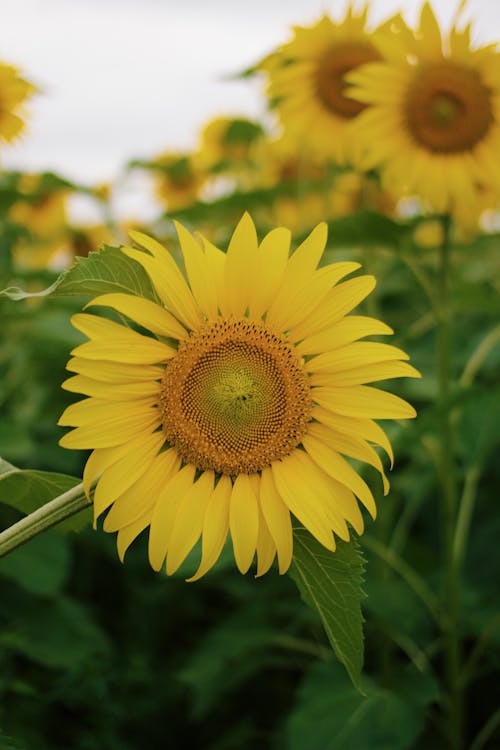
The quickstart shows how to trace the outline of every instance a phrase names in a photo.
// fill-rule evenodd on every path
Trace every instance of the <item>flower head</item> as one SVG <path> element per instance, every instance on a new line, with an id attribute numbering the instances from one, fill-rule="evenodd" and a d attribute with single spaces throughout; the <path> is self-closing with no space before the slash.
<path id="1" fill-rule="evenodd" d="M 349 4 L 344 20 L 335 23 L 327 14 L 311 27 L 295 27 L 293 39 L 280 47 L 260 63 L 260 68 L 266 75 L 268 80 L 267 93 L 280 119 L 284 136 L 297 146 L 323 158 L 330 157 L 340 164 L 356 162 L 358 157 L 357 145 L 351 134 L 351 125 L 365 105 L 354 99 L 346 93 L 345 77 L 348 72 L 363 64 L 381 59 L 377 40 L 384 27 L 372 32 L 366 31 L 367 13 L 366 7 L 357 14 Z"/>
<path id="2" fill-rule="evenodd" d="M 453 212 L 467 223 L 473 223 L 483 205 L 481 201 L 487 186 L 500 193 L 500 177 L 497 156 L 500 145 L 500 56 L 494 45 L 472 48 L 470 42 L 470 26 L 459 31 L 455 22 L 447 38 L 443 36 L 430 4 L 426 3 L 422 9 L 419 27 L 416 34 L 403 24 L 399 24 L 399 33 L 380 41 L 385 60 L 368 64 L 348 74 L 349 94 L 367 106 L 352 128 L 365 150 L 364 167 L 380 167 L 386 187 L 396 194 L 416 194 L 437 213 Z"/>
<path id="3" fill-rule="evenodd" d="M 0 141 L 12 142 L 24 130 L 25 124 L 22 118 L 23 112 L 23 106 L 25 102 L 35 91 L 35 87 L 21 76 L 17 68 L 7 64 L 0 62 Z"/>
<path id="4" fill-rule="evenodd" d="M 200 577 L 215 563 L 230 532 L 238 570 L 247 572 L 257 552 L 257 574 L 266 573 L 277 554 L 280 573 L 287 571 L 293 555 L 292 516 L 298 519 L 326 548 L 335 550 L 335 536 L 348 541 L 351 527 L 360 535 L 364 528 L 358 501 L 375 517 L 376 509 L 372 491 L 344 456 L 364 461 L 379 469 L 387 492 L 388 486 L 380 457 L 370 443 L 382 446 L 392 459 L 391 444 L 374 419 L 414 417 L 414 409 L 399 397 L 366 384 L 387 378 L 419 375 L 402 350 L 388 344 L 359 341 L 370 335 L 392 333 L 389 327 L 373 318 L 347 315 L 374 288 L 375 280 L 369 275 L 342 281 L 360 266 L 352 261 L 318 266 L 326 244 L 326 225 L 319 224 L 289 258 L 290 232 L 282 227 L 272 230 L 259 243 L 252 220 L 246 213 L 235 229 L 226 254 L 202 237 L 196 238 L 176 224 L 187 275 L 187 281 L 167 249 L 151 238 L 133 231 L 132 240 L 143 249 L 122 248 L 123 252 L 143 266 L 157 291 L 158 302 L 129 294 L 114 293 L 98 296 L 88 305 L 113 309 L 140 326 L 147 334 L 90 313 L 76 314 L 71 321 L 90 339 L 73 350 L 67 369 L 76 373 L 63 387 L 89 397 L 65 409 L 59 424 L 76 428 L 61 439 L 63 447 L 93 450 L 83 473 L 87 492 L 97 478 L 94 500 L 95 518 L 110 508 L 103 525 L 106 531 L 117 531 L 120 558 L 142 530 L 149 526 L 149 556 L 152 567 L 174 573 L 201 537 L 201 562 L 194 578 Z"/>

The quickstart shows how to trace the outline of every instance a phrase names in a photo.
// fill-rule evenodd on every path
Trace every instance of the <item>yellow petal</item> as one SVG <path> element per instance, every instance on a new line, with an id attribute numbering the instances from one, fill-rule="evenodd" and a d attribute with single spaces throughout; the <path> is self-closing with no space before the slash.
<path id="1" fill-rule="evenodd" d="M 230 501 L 229 524 L 233 545 L 234 556 L 238 569 L 243 574 L 247 572 L 252 562 L 256 548 L 258 533 L 259 510 L 257 499 L 247 474 L 239 474 L 234 483 Z"/>
<path id="2" fill-rule="evenodd" d="M 153 511 L 152 507 L 150 507 L 137 519 L 129 525 L 119 530 L 117 537 L 117 549 L 119 558 L 123 564 L 125 554 L 129 546 L 150 523 Z"/>
<path id="3" fill-rule="evenodd" d="M 364 523 L 362 514 L 355 496 L 345 485 L 335 480 L 331 477 L 325 474 L 324 476 L 329 489 L 331 500 L 331 507 L 335 509 L 336 513 L 339 514 L 349 522 L 359 536 L 364 532 Z"/>
<path id="4" fill-rule="evenodd" d="M 161 262 L 147 254 L 132 248 L 122 247 L 121 249 L 124 254 L 141 264 L 148 274 L 160 298 L 165 305 L 183 325 L 190 329 L 196 329 L 201 321 L 201 313 L 189 288 L 173 259 L 165 250 L 167 261 L 162 260 Z"/>
<path id="5" fill-rule="evenodd" d="M 292 561 L 293 549 L 293 534 L 290 513 L 277 491 L 270 468 L 266 468 L 262 471 L 261 482 L 261 488 L 259 501 L 261 510 L 277 550 L 279 570 L 280 574 L 286 573 Z"/>
<path id="6" fill-rule="evenodd" d="M 380 474 L 382 479 L 384 490 L 384 495 L 387 495 L 389 490 L 389 484 L 380 458 L 376 452 L 366 441 L 359 437 L 355 438 L 333 429 L 322 424 L 313 423 L 308 426 L 308 434 L 316 437 L 338 452 L 360 461 L 367 463 L 375 468 Z"/>
<path id="7" fill-rule="evenodd" d="M 68 362 L 66 366 L 67 370 L 78 373 L 82 375 L 102 382 L 115 384 L 128 383 L 134 383 L 144 381 L 153 381 L 161 379 L 164 372 L 164 368 L 151 365 L 131 364 L 116 362 L 83 359 L 76 357 L 72 357 Z"/>
<path id="8" fill-rule="evenodd" d="M 374 289 L 376 282 L 373 276 L 365 275 L 347 281 L 337 285 L 331 290 L 323 301 L 308 317 L 292 328 L 289 334 L 289 339 L 293 342 L 299 341 L 332 326 L 335 321 L 339 320 L 357 306 Z"/>
<path id="9" fill-rule="evenodd" d="M 312 397 L 315 402 L 334 412 L 347 416 L 374 419 L 397 419 L 412 418 L 416 416 L 414 408 L 404 400 L 393 394 L 368 386 L 361 385 L 350 387 L 321 387 L 312 389 Z"/>
<path id="10" fill-rule="evenodd" d="M 391 444 L 382 428 L 372 420 L 349 417 L 331 412 L 323 407 L 315 406 L 312 413 L 313 418 L 340 432 L 344 433 L 355 438 L 363 436 L 365 439 L 378 445 L 384 449 L 390 460 L 391 469 L 394 462 L 394 456 Z"/>
<path id="11" fill-rule="evenodd" d="M 219 309 L 224 316 L 229 317 L 231 313 L 230 303 L 226 289 L 225 282 L 225 278 L 226 254 L 210 242 L 200 234 L 200 238 L 203 244 L 208 271 L 216 290 Z"/>
<path id="12" fill-rule="evenodd" d="M 133 453 L 129 453 L 114 463 L 105 470 L 98 481 L 94 495 L 94 517 L 97 519 L 103 511 L 111 505 L 114 501 L 134 484 L 151 466 L 165 441 L 162 432 L 156 432 L 151 435 L 144 437 L 140 445 L 136 447 Z"/>
<path id="13" fill-rule="evenodd" d="M 139 338 L 134 338 L 127 334 L 119 337 L 94 339 L 78 346 L 71 351 L 72 356 L 93 360 L 107 360 L 121 363 L 140 364 L 150 365 L 165 362 L 175 355 L 176 351 L 157 340 L 128 331 Z"/>
<path id="14" fill-rule="evenodd" d="M 186 330 L 172 314 L 158 304 L 144 298 L 134 295 L 122 293 L 110 293 L 98 296 L 86 305 L 86 308 L 90 306 L 102 306 L 111 308 L 125 315 L 154 334 L 170 338 L 182 339 L 187 336 Z"/>
<path id="15" fill-rule="evenodd" d="M 277 330 L 283 330 L 292 328 L 308 317 L 311 312 L 321 304 L 328 293 L 341 277 L 345 275 L 344 264 L 335 263 L 324 267 L 305 277 L 302 284 L 289 290 L 284 284 L 281 292 L 269 309 L 266 321 Z"/>
<path id="16" fill-rule="evenodd" d="M 229 510 L 232 487 L 231 478 L 222 474 L 209 500 L 204 516 L 202 536 L 202 553 L 200 565 L 195 575 L 188 579 L 191 582 L 199 579 L 215 564 L 219 557 L 227 537 L 229 526 Z"/>
<path id="17" fill-rule="evenodd" d="M 389 361 L 387 362 L 380 362 L 356 367 L 351 370 L 333 373 L 330 371 L 324 371 L 311 374 L 309 381 L 312 386 L 330 386 L 333 382 L 336 387 L 347 386 L 354 386 L 400 377 L 408 377 L 421 378 L 420 372 L 407 362 L 395 361 Z"/>
<path id="18" fill-rule="evenodd" d="M 158 410 L 150 408 L 150 413 L 146 419 L 143 415 L 136 415 L 130 418 L 127 414 L 123 414 L 121 419 L 105 423 L 104 422 L 78 427 L 65 435 L 59 440 L 59 445 L 66 448 L 83 450 L 90 449 L 110 448 L 116 446 L 120 446 L 139 435 L 147 435 L 160 425 L 160 419 Z"/>
<path id="19" fill-rule="evenodd" d="M 376 514 L 376 505 L 372 494 L 366 482 L 362 479 L 348 462 L 339 454 L 324 443 L 308 433 L 302 440 L 305 449 L 314 462 L 327 474 L 350 489 L 360 500 L 374 518 Z"/>
<path id="20" fill-rule="evenodd" d="M 266 312 L 273 300 L 284 278 L 290 246 L 291 235 L 290 230 L 280 227 L 268 233 L 263 239 L 259 247 L 257 258 L 257 282 L 250 291 L 251 293 L 249 307 L 251 316 L 258 319 Z"/>
<path id="21" fill-rule="evenodd" d="M 374 318 L 352 315 L 342 319 L 335 324 L 329 329 L 307 337 L 297 345 L 297 349 L 303 356 L 325 352 L 343 347 L 348 344 L 358 339 L 371 335 L 388 335 L 393 333 L 392 329 L 384 323 Z"/>
<path id="22" fill-rule="evenodd" d="M 262 513 L 260 510 L 259 516 L 258 535 L 256 548 L 257 550 L 257 570 L 256 577 L 259 577 L 265 574 L 270 568 L 276 554 L 276 548 Z"/>
<path id="23" fill-rule="evenodd" d="M 125 455 L 135 449 L 135 441 L 130 441 L 119 446 L 107 448 L 100 448 L 93 451 L 89 457 L 86 463 L 83 474 L 83 482 L 86 495 L 90 500 L 90 489 L 95 480 L 101 475 L 103 471 Z M 142 443 L 143 437 L 141 434 L 137 444 Z"/>
<path id="24" fill-rule="evenodd" d="M 218 306 L 217 291 L 209 272 L 209 267 L 206 261 L 205 254 L 199 241 L 192 235 L 179 223 L 174 221 L 179 240 L 189 282 L 192 291 L 196 301 L 207 317 L 209 319 L 214 319 L 217 315 Z"/>
<path id="25" fill-rule="evenodd" d="M 195 472 L 195 467 L 189 464 L 184 467 L 167 482 L 155 506 L 151 520 L 148 550 L 151 567 L 156 571 L 160 570 L 166 557 L 171 531 L 180 502 L 189 491 L 193 484 Z"/>
<path id="26" fill-rule="evenodd" d="M 232 314 L 236 317 L 241 317 L 247 309 L 250 301 L 251 291 L 257 282 L 256 273 L 256 267 L 258 243 L 257 236 L 254 224 L 249 214 L 245 213 L 236 228 L 230 240 L 226 256 L 225 273 L 225 284 L 227 297 L 229 301 Z"/>
<path id="27" fill-rule="evenodd" d="M 204 516 L 214 486 L 214 471 L 205 471 L 184 496 L 180 502 L 175 518 L 170 535 L 167 554 L 166 571 L 168 575 L 173 574 L 181 565 L 198 540 L 202 532 Z"/>
<path id="28" fill-rule="evenodd" d="M 113 401 L 126 401 L 130 399 L 134 401 L 143 398 L 151 400 L 151 398 L 158 397 L 160 389 L 160 383 L 156 381 L 118 384 L 104 383 L 85 376 L 77 375 L 65 380 L 61 387 L 68 391 Z"/>
<path id="29" fill-rule="evenodd" d="M 165 484 L 180 468 L 181 459 L 175 449 L 171 448 L 156 456 L 148 470 L 122 494 L 115 501 L 104 520 L 103 529 L 108 532 L 114 532 L 132 523 L 144 514 L 147 510 L 155 505 Z"/>
<path id="30" fill-rule="evenodd" d="M 344 347 L 317 355 L 307 362 L 305 369 L 312 373 L 324 371 L 331 373 L 336 373 L 372 364 L 394 360 L 406 360 L 410 358 L 403 350 L 388 344 L 373 342 L 355 342 Z"/>
<path id="31" fill-rule="evenodd" d="M 301 459 L 300 451 L 296 451 L 282 460 L 273 462 L 271 466 L 272 474 L 277 490 L 284 503 L 303 525 L 326 547 L 331 550 L 335 550 L 335 544 L 324 508 L 318 498 L 314 486 L 309 483 L 304 475 L 304 463 Z"/>
<path id="32" fill-rule="evenodd" d="M 136 417 L 143 417 L 145 421 L 150 417 L 155 401 L 147 402 L 142 400 L 130 403 L 126 401 L 120 402 L 111 402 L 91 397 L 72 404 L 65 409 L 58 422 L 59 426 L 80 426 L 96 424 L 106 424 L 116 423 L 120 426 L 124 420 L 132 419 Z"/>

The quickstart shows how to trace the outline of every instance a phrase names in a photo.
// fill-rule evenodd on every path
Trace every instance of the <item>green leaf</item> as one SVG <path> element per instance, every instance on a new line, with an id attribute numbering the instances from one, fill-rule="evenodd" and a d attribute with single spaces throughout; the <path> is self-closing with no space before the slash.
<path id="1" fill-rule="evenodd" d="M 48 531 L 42 535 L 31 539 L 29 543 L 16 549 L 0 560 L 0 576 L 4 576 L 14 581 L 27 591 L 36 595 L 46 596 L 53 595 L 60 591 L 66 579 L 69 565 L 69 551 L 67 539 Z"/>
<path id="2" fill-rule="evenodd" d="M 98 252 L 92 253 L 86 258 L 77 258 L 75 264 L 61 274 L 53 284 L 41 292 L 31 293 L 13 287 L 3 290 L 0 294 L 14 300 L 18 300 L 35 297 L 91 296 L 114 292 L 131 293 L 155 301 L 159 300 L 147 274 L 140 264 L 126 256 L 119 248 L 103 245 Z"/>
<path id="3" fill-rule="evenodd" d="M 427 706 L 438 697 L 438 689 L 432 677 L 413 671 L 409 674 L 404 674 L 391 691 L 377 685 L 367 677 L 363 679 L 364 696 L 355 690 L 344 673 L 334 661 L 316 662 L 299 689 L 297 705 L 286 725 L 286 747 L 290 750 L 351 750 L 359 748 L 375 750 L 407 750 L 415 746 L 414 742 L 424 728 Z"/>
<path id="4" fill-rule="evenodd" d="M 0 728 L 0 746 L 1 750 L 25 750 L 25 745 L 18 740 L 4 734 Z"/>
<path id="5" fill-rule="evenodd" d="M 365 596 L 361 586 L 364 567 L 364 560 L 357 544 L 353 541 L 346 543 L 338 540 L 335 553 L 328 551 L 303 528 L 295 528 L 294 533 L 294 557 L 289 573 L 297 585 L 304 601 L 318 612 L 333 650 L 340 662 L 344 665 L 355 687 L 360 690 L 360 677 L 363 661 L 363 639 L 361 601 Z"/>
<path id="6" fill-rule="evenodd" d="M 364 210 L 328 222 L 330 243 L 335 247 L 366 246 L 387 246 L 396 247 L 408 230 L 405 225 L 399 224 L 386 216 L 372 211 Z"/>
<path id="7" fill-rule="evenodd" d="M 81 479 L 60 473 L 30 470 L 20 470 L 0 458 L 0 503 L 8 505 L 27 515 L 80 483 Z M 91 512 L 90 507 L 83 510 L 54 527 L 59 532 L 78 531 L 87 526 L 91 519 Z"/>
<path id="8" fill-rule="evenodd" d="M 47 667 L 76 670 L 82 665 L 102 656 L 107 652 L 109 645 L 104 634 L 94 621 L 87 609 L 75 601 L 60 596 L 54 599 L 38 600 L 34 603 L 33 616 L 16 622 L 15 629 L 5 628 L 0 635 L 0 645 L 4 648 L 19 652 L 30 659 Z"/>

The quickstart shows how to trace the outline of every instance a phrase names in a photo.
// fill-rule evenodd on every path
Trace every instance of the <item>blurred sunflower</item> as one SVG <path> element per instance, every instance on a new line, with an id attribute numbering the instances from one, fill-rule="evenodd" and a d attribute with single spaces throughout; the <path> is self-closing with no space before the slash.
<path id="1" fill-rule="evenodd" d="M 356 142 L 351 135 L 351 124 L 364 108 L 364 104 L 351 98 L 345 91 L 345 74 L 363 64 L 381 59 L 378 43 L 379 36 L 390 26 L 389 22 L 373 32 L 366 31 L 367 7 L 356 13 L 350 4 L 344 19 L 337 24 L 326 15 L 311 27 L 295 27 L 293 39 L 280 47 L 258 65 L 258 69 L 266 74 L 268 79 L 267 92 L 271 102 L 280 119 L 284 137 L 291 139 L 292 143 L 317 155 L 329 157 L 341 164 L 357 161 L 358 150 Z"/>
<path id="2" fill-rule="evenodd" d="M 24 130 L 25 124 L 22 118 L 23 114 L 23 106 L 26 101 L 36 90 L 32 84 L 20 76 L 19 70 L 13 66 L 0 62 L 0 141 L 12 142 Z"/>
<path id="3" fill-rule="evenodd" d="M 9 221 L 27 231 L 28 236 L 19 238 L 11 249 L 16 265 L 28 268 L 49 268 L 53 260 L 60 252 L 64 246 L 67 226 L 67 206 L 68 190 L 60 187 L 47 186 L 44 174 L 22 174 L 18 184 L 19 197 L 9 209 L 7 215 Z"/>
<path id="4" fill-rule="evenodd" d="M 199 148 L 196 160 L 202 169 L 218 172 L 222 170 L 229 171 L 234 170 L 238 171 L 246 167 L 255 159 L 257 150 L 264 137 L 264 131 L 260 124 L 244 118 L 217 117 L 209 121 L 201 131 Z"/>
<path id="5" fill-rule="evenodd" d="M 500 171 L 497 158 L 500 148 L 500 56 L 494 45 L 471 49 L 469 25 L 459 32 L 455 20 L 447 39 L 443 37 L 430 4 L 426 3 L 422 8 L 417 35 L 401 24 L 398 33 L 380 42 L 385 60 L 368 64 L 349 74 L 349 94 L 368 107 L 357 118 L 353 131 L 366 150 L 365 168 L 381 167 L 385 186 L 395 194 L 416 194 L 437 213 L 452 212 L 467 224 L 474 223 L 483 207 L 485 190 L 488 186 L 498 194 L 500 190 Z"/>
<path id="6" fill-rule="evenodd" d="M 167 152 L 158 157 L 150 164 L 155 173 L 155 181 L 156 195 L 169 211 L 178 211 L 191 205 L 199 198 L 199 194 L 206 180 L 206 175 L 195 164 L 191 155 L 187 153 L 171 153 Z"/>
<path id="7" fill-rule="evenodd" d="M 360 265 L 354 262 L 340 262 L 317 268 L 326 243 L 326 224 L 319 224 L 289 258 L 290 232 L 282 227 L 269 232 L 259 245 L 253 221 L 245 214 L 233 234 L 226 254 L 200 236 L 200 241 L 176 224 L 187 274 L 187 283 L 169 252 L 153 239 L 139 233 L 130 234 L 141 250 L 125 247 L 121 250 L 145 268 L 161 303 L 122 293 L 103 294 L 88 304 L 113 309 L 152 333 L 152 337 L 92 314 L 76 314 L 71 321 L 90 339 L 73 350 L 67 368 L 76 374 L 64 383 L 66 389 L 89 397 L 67 408 L 58 423 L 76 428 L 61 439 L 61 446 L 77 449 L 94 449 L 83 472 L 87 493 L 95 480 L 94 518 L 110 508 L 103 525 L 106 531 L 118 531 L 117 548 L 121 560 L 132 541 L 149 525 L 149 557 L 152 568 L 173 574 L 201 537 L 201 560 L 194 581 L 214 565 L 230 532 L 237 568 L 246 573 L 257 552 L 257 575 L 267 572 L 277 554 L 280 573 L 287 571 L 293 555 L 292 514 L 329 550 L 335 550 L 334 534 L 345 541 L 350 537 L 349 523 L 359 535 L 364 527 L 358 499 L 374 518 L 376 506 L 369 487 L 342 454 L 372 464 L 382 475 L 385 493 L 389 489 L 381 461 L 370 442 L 383 447 L 392 460 L 391 444 L 374 419 L 413 418 L 414 409 L 399 397 L 365 384 L 388 378 L 419 375 L 403 351 L 388 344 L 358 341 L 366 336 L 393 332 L 383 323 L 368 317 L 346 315 L 374 289 L 374 277 L 364 276 L 338 283 Z"/>

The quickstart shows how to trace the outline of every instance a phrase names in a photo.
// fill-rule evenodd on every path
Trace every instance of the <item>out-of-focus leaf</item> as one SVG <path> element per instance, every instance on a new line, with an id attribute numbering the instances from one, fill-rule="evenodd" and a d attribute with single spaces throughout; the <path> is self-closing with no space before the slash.
<path id="1" fill-rule="evenodd" d="M 67 598 L 60 597 L 38 601 L 32 616 L 16 622 L 4 629 L 0 636 L 1 646 L 18 652 L 31 659 L 47 667 L 69 669 L 76 669 L 89 660 L 98 658 L 107 652 L 108 644 L 104 634 L 91 618 L 87 608 Z"/>
<path id="2" fill-rule="evenodd" d="M 41 292 L 29 293 L 17 288 L 10 288 L 3 290 L 0 294 L 15 300 L 19 300 L 32 297 L 91 296 L 114 292 L 132 293 L 155 301 L 159 300 L 147 274 L 139 263 L 129 258 L 116 247 L 104 245 L 98 252 L 89 254 L 87 258 L 77 258 L 75 264 L 61 274 L 57 280 L 49 287 Z"/>
<path id="3" fill-rule="evenodd" d="M 346 543 L 338 540 L 335 553 L 328 551 L 304 529 L 298 527 L 294 532 L 294 557 L 289 573 L 297 585 L 304 601 L 318 612 L 332 647 L 336 656 L 346 669 L 355 687 L 360 689 L 360 677 L 363 661 L 363 639 L 361 601 L 365 596 L 362 587 L 364 560 L 357 544 L 353 541 Z"/>
<path id="4" fill-rule="evenodd" d="M 27 591 L 39 595 L 53 595 L 60 591 L 66 579 L 69 562 L 69 551 L 67 539 L 49 531 L 32 539 L 26 544 L 16 549 L 0 560 L 0 576 L 4 576 L 14 580 Z"/>
<path id="5" fill-rule="evenodd" d="M 286 746 L 288 750 L 355 750 L 367 748 L 374 750 L 409 750 L 424 727 L 426 709 L 429 703 L 437 698 L 438 692 L 435 682 L 431 676 L 413 672 L 411 678 L 406 675 L 393 691 L 380 687 L 367 678 L 363 678 L 362 684 L 365 694 L 361 695 L 350 683 L 345 674 L 334 661 L 316 663 L 300 687 L 297 704 L 286 725 Z"/>
<path id="6" fill-rule="evenodd" d="M 22 512 L 27 515 L 75 486 L 82 481 L 78 478 L 53 472 L 49 472 L 29 470 L 19 470 L 3 460 L 0 466 L 0 503 L 8 505 Z M 90 506 L 53 527 L 58 531 L 62 532 L 73 531 L 79 531 L 90 523 L 91 514 Z"/>
<path id="7" fill-rule="evenodd" d="M 489 454 L 500 444 L 500 388 L 491 388 L 484 392 L 474 392 L 472 397 L 467 400 L 461 412 L 459 433 L 461 446 L 464 456 L 468 464 L 481 464 L 487 459 Z"/>
<path id="8" fill-rule="evenodd" d="M 397 223 L 388 217 L 376 212 L 364 210 L 328 222 L 329 230 L 329 241 L 334 247 L 343 246 L 347 247 L 354 246 L 370 247 L 375 246 L 387 246 L 394 247 L 398 245 L 403 237 L 408 231 L 406 226 Z"/>
<path id="9" fill-rule="evenodd" d="M 18 740 L 4 734 L 0 728 L 0 746 L 1 750 L 26 750 L 25 745 Z"/>

